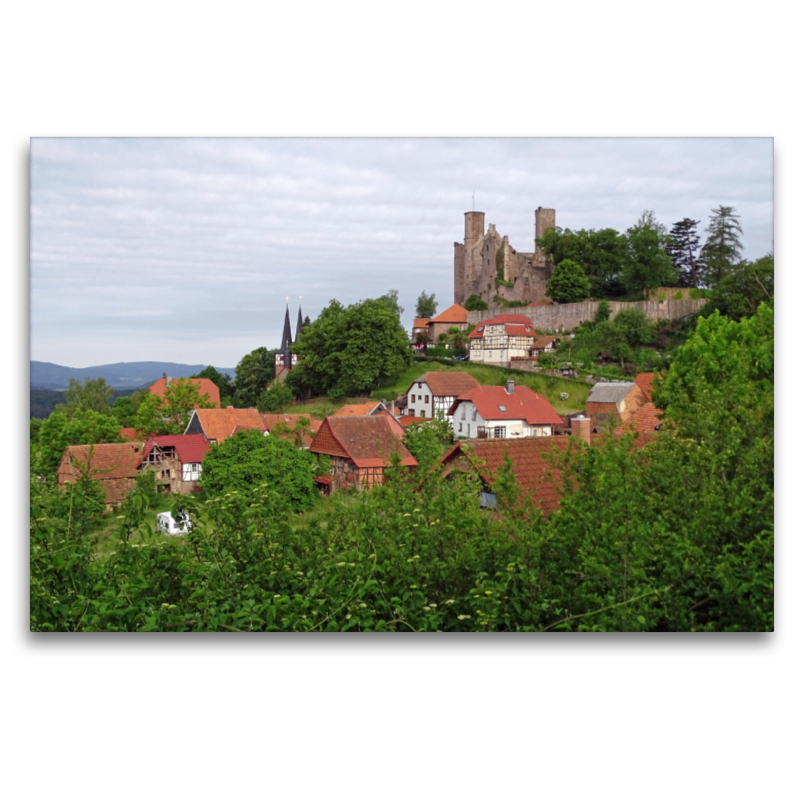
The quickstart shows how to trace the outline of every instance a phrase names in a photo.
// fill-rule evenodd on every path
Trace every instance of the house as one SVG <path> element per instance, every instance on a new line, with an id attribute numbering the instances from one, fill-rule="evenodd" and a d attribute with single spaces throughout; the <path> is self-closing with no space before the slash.
<path id="1" fill-rule="evenodd" d="M 407 401 L 406 412 L 408 416 L 431 419 L 439 412 L 445 417 L 456 398 L 463 393 L 479 386 L 478 381 L 472 376 L 464 372 L 427 372 L 415 380 L 407 390 L 405 394 Z"/>
<path id="2" fill-rule="evenodd" d="M 220 399 L 219 390 L 215 383 L 209 379 L 203 378 L 187 378 L 186 380 L 198 386 L 200 399 L 207 394 L 209 401 L 213 403 L 215 408 L 220 408 Z M 168 376 L 153 383 L 149 388 L 149 393 L 163 398 L 167 386 L 171 386 L 174 379 Z"/>
<path id="3" fill-rule="evenodd" d="M 201 434 L 211 443 L 220 443 L 233 434 L 236 425 L 248 428 L 264 428 L 264 423 L 256 408 L 238 409 L 229 406 L 221 409 L 195 409 L 183 434 Z"/>
<path id="4" fill-rule="evenodd" d="M 452 419 L 455 436 L 467 438 L 507 438 L 552 436 L 556 426 L 563 424 L 562 418 L 556 413 L 547 399 L 525 386 L 515 387 L 514 381 L 508 380 L 505 386 L 479 386 L 459 396 L 448 411 Z"/>
<path id="5" fill-rule="evenodd" d="M 628 420 L 615 430 L 615 436 L 619 437 L 632 430 L 643 436 L 650 436 L 661 430 L 663 425 L 663 420 L 660 411 L 651 401 L 643 405 L 630 416 Z"/>
<path id="6" fill-rule="evenodd" d="M 517 314 L 502 314 L 481 322 L 469 335 L 470 361 L 482 362 L 506 365 L 510 364 L 512 358 L 526 358 L 534 342 L 535 332 L 532 322 L 528 317 Z"/>
<path id="7" fill-rule="evenodd" d="M 157 483 L 165 488 L 167 492 L 178 494 L 188 494 L 198 490 L 198 483 L 202 470 L 202 462 L 210 447 L 205 437 L 199 434 L 191 435 L 171 435 L 154 437 L 145 442 L 140 470 L 149 469 L 155 473 Z"/>
<path id="8" fill-rule="evenodd" d="M 513 440 L 481 439 L 468 442 L 457 442 L 442 458 L 445 479 L 455 471 L 476 474 L 481 480 L 481 507 L 494 510 L 497 500 L 493 485 L 507 455 L 511 459 L 512 469 L 520 491 L 519 503 L 529 500 L 546 515 L 557 509 L 563 486 L 562 476 L 554 460 L 574 446 L 572 437 L 558 437 L 536 438 L 530 437 Z"/>
<path id="9" fill-rule="evenodd" d="M 626 423 L 634 413 L 647 402 L 647 398 L 640 386 L 632 382 L 597 382 L 592 388 L 586 404 L 586 414 L 595 421 L 595 427 L 600 423 L 604 423 L 614 417 Z"/>
<path id="10" fill-rule="evenodd" d="M 433 342 L 438 342 L 442 334 L 450 334 L 450 327 L 456 327 L 460 331 L 466 331 L 468 326 L 467 319 L 468 310 L 459 304 L 455 304 L 450 307 L 438 315 L 430 319 L 428 323 L 429 336 Z"/>
<path id="11" fill-rule="evenodd" d="M 92 479 L 98 481 L 103 488 L 107 510 L 122 502 L 133 487 L 142 458 L 142 444 L 138 442 L 117 443 L 86 445 L 75 445 L 67 447 L 62 457 L 58 472 L 58 485 L 63 486 L 76 481 L 80 473 L 80 468 L 89 468 L 92 472 Z"/>
<path id="12" fill-rule="evenodd" d="M 412 342 L 416 342 L 417 336 L 423 335 L 428 337 L 430 341 L 430 331 L 429 329 L 430 319 L 426 318 L 415 318 L 412 327 Z"/>
<path id="13" fill-rule="evenodd" d="M 388 410 L 382 401 L 366 401 L 365 403 L 345 405 L 335 412 L 333 416 L 371 416 Z"/>
<path id="14" fill-rule="evenodd" d="M 552 353 L 557 350 L 557 346 L 560 340 L 557 336 L 551 335 L 533 337 L 533 342 L 528 352 L 531 357 L 537 358 L 544 353 Z"/>
<path id="15" fill-rule="evenodd" d="M 383 414 L 375 416 L 326 417 L 310 448 L 310 452 L 330 456 L 330 474 L 321 476 L 315 479 L 324 494 L 352 487 L 360 490 L 382 484 L 385 470 L 391 463 L 392 455 L 399 454 L 402 466 L 415 467 L 417 462 L 402 443 L 403 427 L 390 415 Z"/>
<path id="16" fill-rule="evenodd" d="M 648 401 L 652 401 L 652 384 L 657 374 L 649 371 L 648 373 L 640 373 L 635 376 L 634 381 L 643 391 Z"/>

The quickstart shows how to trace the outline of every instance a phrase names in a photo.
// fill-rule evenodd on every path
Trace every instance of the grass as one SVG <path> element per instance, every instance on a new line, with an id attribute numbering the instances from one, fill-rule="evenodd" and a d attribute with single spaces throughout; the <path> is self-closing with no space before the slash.
<path id="1" fill-rule="evenodd" d="M 311 399 L 298 401 L 283 408 L 280 413 L 287 414 L 309 414 L 310 416 L 320 420 L 333 414 L 345 405 L 352 404 L 360 404 L 365 402 L 371 398 L 367 397 L 355 397 L 347 398 L 337 401 L 331 401 L 324 397 L 311 398 Z"/>

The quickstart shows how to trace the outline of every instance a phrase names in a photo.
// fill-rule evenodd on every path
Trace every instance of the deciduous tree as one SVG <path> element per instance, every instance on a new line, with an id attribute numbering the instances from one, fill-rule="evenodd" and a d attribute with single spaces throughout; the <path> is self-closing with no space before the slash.
<path id="1" fill-rule="evenodd" d="M 577 303 L 587 298 L 591 292 L 591 284 L 581 265 L 566 258 L 554 267 L 551 278 L 547 281 L 547 295 L 558 303 Z"/>
<path id="2" fill-rule="evenodd" d="M 264 391 L 275 377 L 275 364 L 274 359 L 276 350 L 267 350 L 264 346 L 256 349 L 242 358 L 236 368 L 235 391 L 234 405 L 239 408 L 251 408 L 255 407 Z"/>
<path id="3" fill-rule="evenodd" d="M 87 379 L 82 383 L 74 378 L 70 379 L 66 395 L 66 406 L 56 406 L 56 410 L 64 412 L 69 419 L 77 411 L 94 411 L 98 413 L 108 415 L 112 413 L 109 403 L 114 393 L 113 387 L 107 385 L 104 378 L 100 377 L 96 379 Z"/>
<path id="4" fill-rule="evenodd" d="M 430 319 L 436 315 L 438 304 L 435 299 L 435 294 L 428 295 L 425 291 L 422 291 L 416 303 L 416 317 L 419 318 Z"/>
<path id="5" fill-rule="evenodd" d="M 165 387 L 163 395 L 148 394 L 140 403 L 135 418 L 135 428 L 149 435 L 173 435 L 182 434 L 188 425 L 195 408 L 212 408 L 216 406 L 207 393 L 201 395 L 199 385 L 190 379 L 182 378 L 173 381 Z"/>

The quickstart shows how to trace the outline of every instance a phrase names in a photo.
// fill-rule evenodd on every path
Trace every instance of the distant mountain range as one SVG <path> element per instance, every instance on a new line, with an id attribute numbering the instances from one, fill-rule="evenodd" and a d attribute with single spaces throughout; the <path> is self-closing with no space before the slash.
<path id="1" fill-rule="evenodd" d="M 173 378 L 189 377 L 200 372 L 208 366 L 202 364 L 192 365 L 153 361 L 116 363 L 84 368 L 72 368 L 46 362 L 30 361 L 30 385 L 32 389 L 64 390 L 68 388 L 69 380 L 73 378 L 79 380 L 104 378 L 107 384 L 118 389 L 136 389 L 145 387 L 162 377 L 164 373 Z M 227 368 L 215 367 L 219 372 L 228 374 L 231 378 L 235 377 L 235 368 Z"/>

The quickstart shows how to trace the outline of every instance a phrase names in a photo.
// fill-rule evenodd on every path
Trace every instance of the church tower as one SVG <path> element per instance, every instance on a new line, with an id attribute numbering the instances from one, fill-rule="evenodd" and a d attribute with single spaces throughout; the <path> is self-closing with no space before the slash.
<path id="1" fill-rule="evenodd" d="M 288 302 L 288 297 L 282 336 L 279 350 L 275 355 L 275 365 L 276 377 L 280 383 L 284 382 L 286 375 L 297 364 L 297 356 L 291 353 L 292 337 L 290 320 Z"/>

